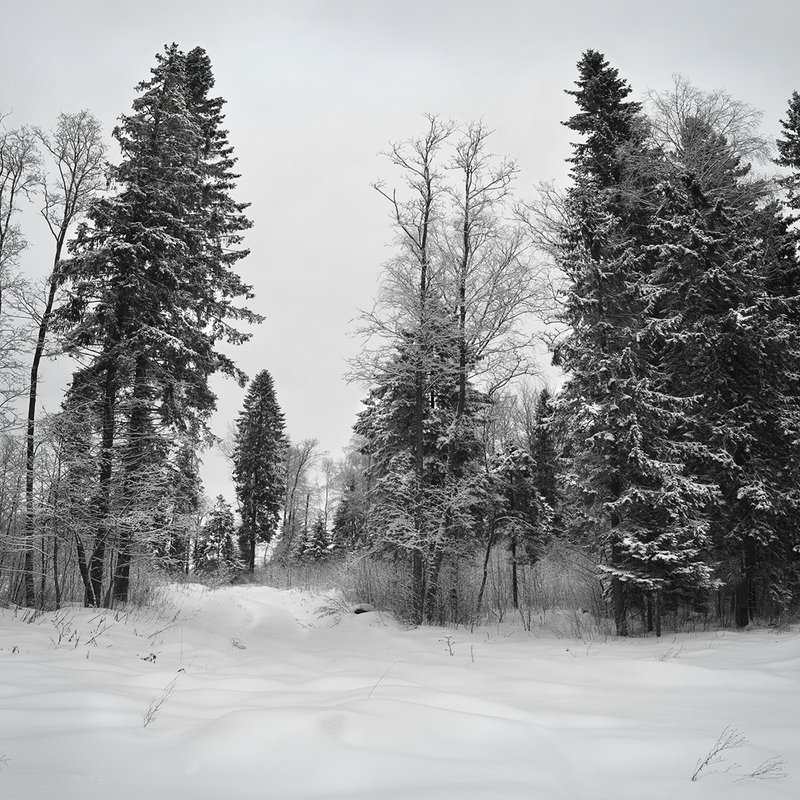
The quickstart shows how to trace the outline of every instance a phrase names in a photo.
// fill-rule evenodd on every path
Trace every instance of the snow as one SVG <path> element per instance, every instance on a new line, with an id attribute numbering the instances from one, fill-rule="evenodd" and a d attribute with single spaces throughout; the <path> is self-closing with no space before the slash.
<path id="1" fill-rule="evenodd" d="M 589 798 L 614 800 L 800 798 L 800 629 L 687 633 L 669 637 L 614 640 L 585 625 L 583 639 L 564 638 L 569 615 L 547 614 L 530 632 L 511 624 L 476 629 L 406 628 L 375 612 L 351 614 L 338 599 L 258 586 L 208 588 L 187 584 L 168 588 L 158 608 L 105 612 L 72 608 L 31 618 L 11 608 L 0 612 L 0 797 L 12 800 L 65 800 L 85 796 L 157 800 L 207 799 L 468 800 Z M 692 772 L 728 725 L 747 742 L 691 781 Z M 784 761 L 781 779 L 745 777 L 770 757 Z"/>

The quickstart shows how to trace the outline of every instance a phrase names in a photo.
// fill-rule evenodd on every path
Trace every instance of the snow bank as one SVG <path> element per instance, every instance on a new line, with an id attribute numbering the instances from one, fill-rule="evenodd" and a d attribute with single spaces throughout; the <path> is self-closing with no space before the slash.
<path id="1" fill-rule="evenodd" d="M 405 629 L 375 613 L 319 615 L 324 597 L 249 585 L 210 591 L 200 586 L 174 586 L 161 611 L 100 612 L 74 608 L 28 620 L 10 610 L 0 612 L 0 781 L 0 797 L 9 800 L 66 800 L 85 796 L 159 800 L 219 799 L 464 800 L 590 798 L 594 800 L 800 798 L 800 637 L 797 630 L 687 634 L 661 639 L 583 641 L 532 635 L 509 626 L 477 630 Z M 728 725 L 747 740 L 704 769 L 695 783 L 690 775 Z M 771 757 L 782 760 L 763 777 L 746 777 Z"/>

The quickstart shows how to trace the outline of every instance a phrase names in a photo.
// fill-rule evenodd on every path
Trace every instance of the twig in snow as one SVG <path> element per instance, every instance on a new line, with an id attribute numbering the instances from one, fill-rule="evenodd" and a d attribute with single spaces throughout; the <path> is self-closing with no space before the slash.
<path id="1" fill-rule="evenodd" d="M 371 697 L 374 691 L 382 681 L 394 665 L 399 662 L 393 661 L 386 669 L 381 675 L 371 689 L 368 695 L 368 699 Z"/>
<path id="2" fill-rule="evenodd" d="M 776 757 L 774 757 L 764 761 L 751 772 L 742 776 L 737 780 L 741 781 L 749 779 L 766 779 L 771 780 L 784 778 L 788 776 L 786 769 L 786 762 Z"/>
<path id="3" fill-rule="evenodd" d="M 161 696 L 153 699 L 150 703 L 148 709 L 143 716 L 144 724 L 144 728 L 153 722 L 161 707 L 171 695 L 174 692 L 178 677 L 175 677 L 171 682 L 166 685 L 162 691 Z"/>
<path id="4" fill-rule="evenodd" d="M 727 759 L 722 753 L 739 748 L 745 744 L 747 740 L 739 730 L 730 726 L 726 726 L 723 730 L 706 756 L 702 759 L 698 760 L 695 770 L 691 778 L 693 782 L 697 781 L 701 774 L 707 767 L 718 764 Z"/>

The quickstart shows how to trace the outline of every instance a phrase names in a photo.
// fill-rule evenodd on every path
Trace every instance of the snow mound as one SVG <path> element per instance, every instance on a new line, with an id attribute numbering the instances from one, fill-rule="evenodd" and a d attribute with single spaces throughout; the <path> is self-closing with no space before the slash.
<path id="1" fill-rule="evenodd" d="M 0 797 L 12 800 L 52 800 L 86 796 L 162 800 L 265 800 L 496 800 L 581 798 L 625 800 L 800 798 L 800 636 L 798 630 L 686 634 L 659 640 L 567 639 L 503 626 L 478 630 L 405 629 L 379 613 L 354 614 L 329 598 L 254 585 L 210 589 L 197 585 L 170 586 L 157 610 L 95 611 L 75 607 L 40 616 L 0 610 Z M 747 740 L 734 750 L 726 750 L 691 783 L 692 772 L 728 725 Z M 765 776 L 753 775 L 764 761 L 774 765 Z"/>

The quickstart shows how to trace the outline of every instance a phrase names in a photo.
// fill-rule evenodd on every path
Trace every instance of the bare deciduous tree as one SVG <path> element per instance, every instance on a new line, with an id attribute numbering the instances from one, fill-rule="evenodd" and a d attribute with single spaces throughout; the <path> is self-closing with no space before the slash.
<path id="1" fill-rule="evenodd" d="M 378 298 L 374 311 L 362 317 L 365 332 L 378 340 L 378 347 L 364 353 L 354 372 L 375 390 L 359 425 L 374 451 L 373 469 L 398 473 L 377 475 L 373 488 L 377 506 L 371 512 L 372 527 L 381 541 L 393 543 L 410 554 L 416 619 L 430 618 L 436 597 L 438 577 L 444 554 L 463 550 L 472 521 L 466 509 L 474 506 L 475 487 L 470 485 L 472 470 L 463 468 L 478 445 L 472 428 L 481 407 L 513 377 L 533 370 L 530 346 L 535 326 L 531 314 L 540 311 L 545 295 L 531 259 L 527 231 L 514 217 L 510 194 L 517 168 L 512 161 L 491 156 L 486 145 L 491 132 L 479 122 L 460 129 L 431 115 L 424 135 L 393 146 L 386 157 L 400 175 L 400 189 L 389 191 L 380 183 L 375 188 L 388 201 L 399 247 L 396 257 L 385 266 Z M 388 440 L 377 429 L 395 414 L 390 424 L 399 426 Z M 409 421 L 401 421 L 410 397 L 414 399 Z"/>
<path id="2" fill-rule="evenodd" d="M 726 201 L 736 206 L 763 195 L 769 183 L 761 178 L 738 182 L 734 188 L 724 177 L 731 157 L 739 160 L 745 169 L 752 165 L 768 161 L 772 153 L 770 142 L 758 131 L 763 114 L 760 110 L 733 98 L 723 90 L 704 91 L 694 86 L 683 75 L 674 75 L 671 89 L 661 92 L 649 91 L 647 111 L 650 137 L 659 149 L 672 163 L 693 174 L 702 188 L 713 196 L 723 194 Z"/>
<path id="3" fill-rule="evenodd" d="M 290 443 L 286 452 L 286 493 L 284 505 L 284 515 L 281 537 L 278 548 L 284 557 L 291 557 L 301 524 L 307 528 L 311 489 L 310 473 L 320 457 L 317 439 L 306 439 L 296 444 Z"/>
<path id="4" fill-rule="evenodd" d="M 493 156 L 486 148 L 491 132 L 481 123 L 472 123 L 465 128 L 450 166 L 456 184 L 449 189 L 452 205 L 449 224 L 442 241 L 445 248 L 443 259 L 447 276 L 448 306 L 456 309 L 459 340 L 459 408 L 463 405 L 467 380 L 480 380 L 491 394 L 515 377 L 536 370 L 531 360 L 533 335 L 530 320 L 542 317 L 548 295 L 544 272 L 532 257 L 532 243 L 527 230 L 514 215 L 511 203 L 511 193 L 518 170 L 514 161 Z"/>
<path id="5" fill-rule="evenodd" d="M 33 558 L 32 540 L 34 535 L 35 513 L 33 492 L 34 482 L 35 436 L 37 399 L 39 372 L 59 282 L 59 270 L 65 243 L 70 227 L 81 217 L 105 183 L 104 160 L 105 149 L 98 120 L 85 109 L 73 114 L 60 114 L 52 131 L 34 129 L 35 137 L 48 157 L 50 172 L 40 174 L 36 183 L 43 200 L 42 213 L 54 241 L 54 249 L 52 269 L 46 281 L 46 292 L 43 307 L 31 310 L 38 319 L 38 332 L 31 365 L 28 398 L 26 440 L 26 533 L 28 544 L 25 565 L 26 576 L 24 601 L 26 605 L 34 605 Z"/>
<path id="6" fill-rule="evenodd" d="M 0 368 L 0 427 L 7 427 L 13 401 L 24 391 L 21 376 L 21 350 L 27 332 L 9 313 L 7 299 L 9 293 L 24 294 L 24 281 L 17 271 L 19 257 L 27 245 L 27 241 L 15 220 L 22 200 L 28 199 L 35 188 L 38 179 L 40 160 L 34 133 L 30 128 L 6 129 L 3 125 L 3 116 L 0 114 L 0 357 L 2 361 Z"/>
<path id="7" fill-rule="evenodd" d="M 10 277 L 10 272 L 16 267 L 20 254 L 28 244 L 15 220 L 21 199 L 27 199 L 35 188 L 38 180 L 40 159 L 33 130 L 27 127 L 9 130 L 2 126 L 4 116 L 0 115 L 0 317 L 3 312 L 3 290 Z"/>

